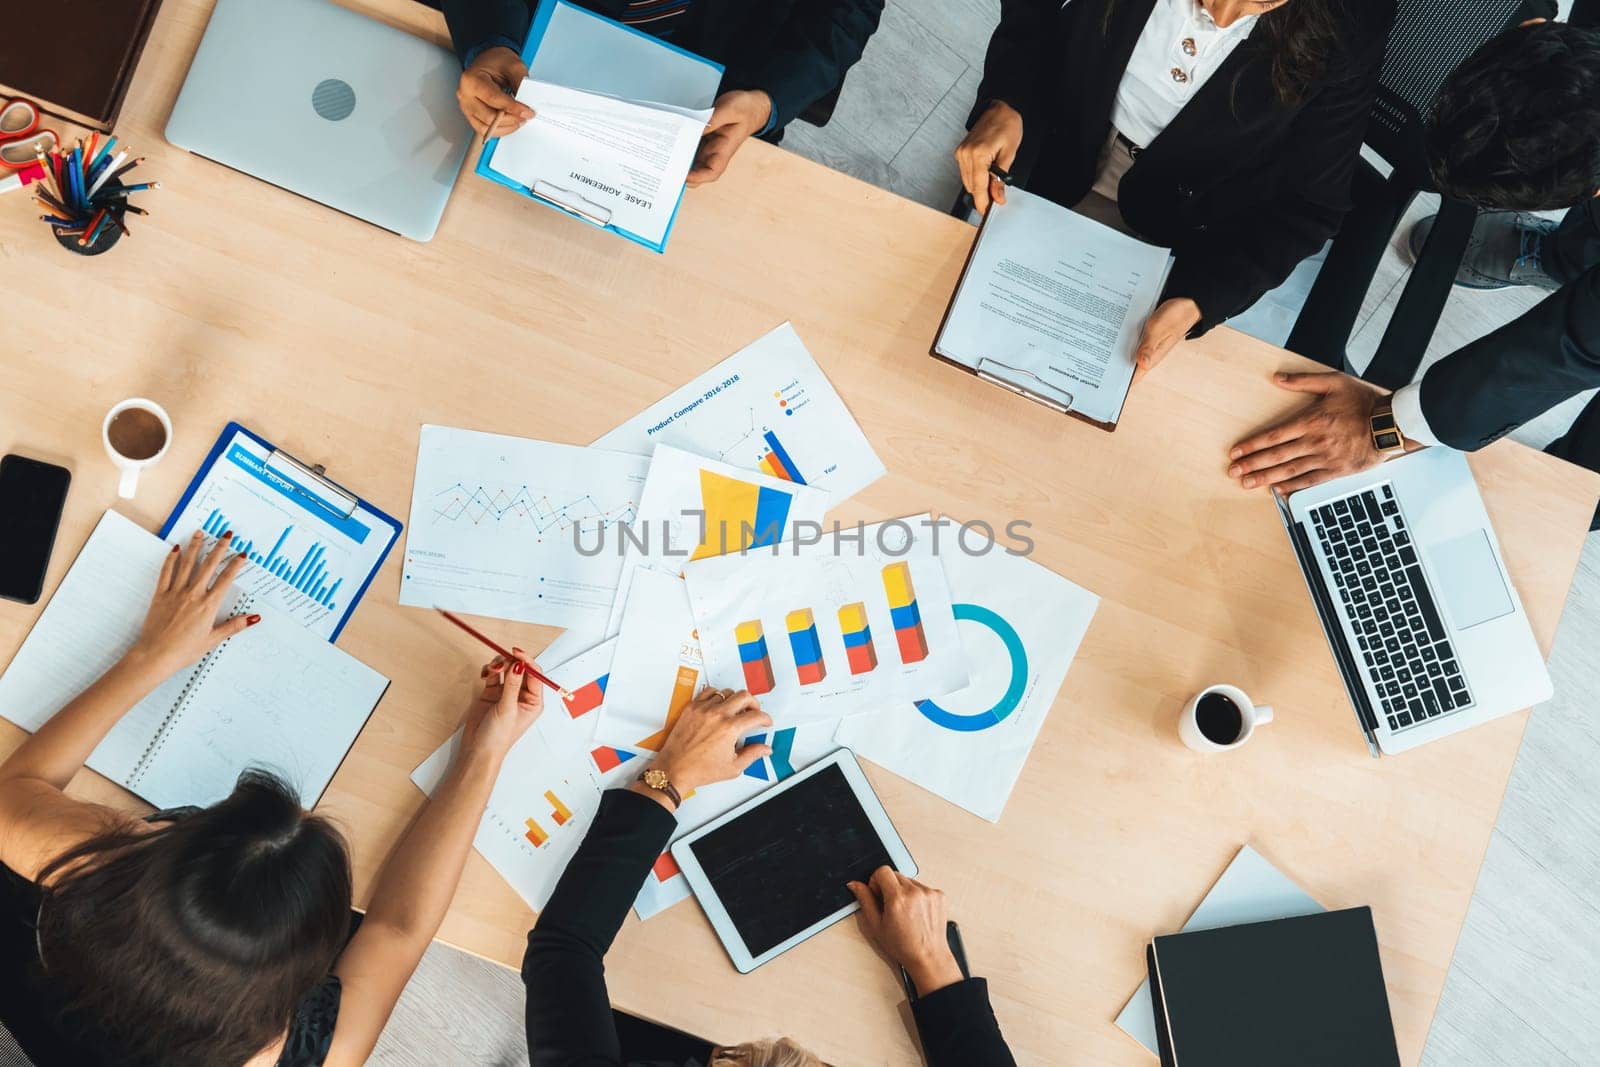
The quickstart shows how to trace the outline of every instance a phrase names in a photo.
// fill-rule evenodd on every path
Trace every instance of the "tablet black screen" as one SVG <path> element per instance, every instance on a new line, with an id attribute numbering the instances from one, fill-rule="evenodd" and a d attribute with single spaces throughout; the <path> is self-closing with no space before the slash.
<path id="1" fill-rule="evenodd" d="M 840 768 L 834 764 L 693 842 L 693 852 L 751 954 L 756 957 L 854 901 L 845 884 L 848 880 L 866 881 L 876 868 L 893 862 Z"/>

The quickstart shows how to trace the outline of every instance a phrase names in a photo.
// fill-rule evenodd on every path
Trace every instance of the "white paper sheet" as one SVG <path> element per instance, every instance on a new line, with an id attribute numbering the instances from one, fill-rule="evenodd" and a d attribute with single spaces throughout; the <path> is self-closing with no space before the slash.
<path id="1" fill-rule="evenodd" d="M 1184 932 L 1317 914 L 1327 910 L 1251 847 L 1247 845 L 1242 847 L 1184 926 Z M 1116 1019 L 1116 1024 L 1154 1055 L 1159 1055 L 1150 986 L 1145 980 Z"/>
<path id="2" fill-rule="evenodd" d="M 631 101 L 528 79 L 518 88 L 517 99 L 533 109 L 536 117 L 500 140 L 492 162 L 496 171 L 570 208 L 635 235 L 652 244 L 661 242 L 671 224 L 710 112 Z"/>
<path id="3" fill-rule="evenodd" d="M 968 685 L 968 661 L 953 613 L 950 589 L 924 515 L 865 527 L 859 540 L 837 540 L 830 534 L 815 543 L 790 542 L 777 549 L 691 562 L 685 569 L 694 624 L 704 653 L 706 678 L 713 686 L 750 689 L 780 726 L 835 719 L 897 702 L 942 696 Z"/>
<path id="4" fill-rule="evenodd" d="M 639 772 L 645 760 L 629 751 L 597 743 L 592 735 L 605 706 L 617 643 L 615 638 L 545 672 L 574 694 L 569 702 L 547 704 L 546 712 L 508 755 L 473 844 L 533 910 L 543 909 L 568 861 L 591 826 L 604 789 L 625 787 Z M 759 737 L 776 751 L 735 781 L 707 786 L 684 800 L 674 840 L 832 751 L 831 725 Z M 639 889 L 634 908 L 642 920 L 690 896 L 688 885 L 665 849 Z M 430 796 L 453 760 L 460 734 L 451 737 L 412 773 L 412 781 Z M 554 823 L 555 807 L 544 791 L 552 790 L 572 814 L 562 824 Z M 540 832 L 530 839 L 528 820 L 533 819 Z M 544 844 L 533 844 L 540 833 L 546 837 Z"/>
<path id="5" fill-rule="evenodd" d="M 883 476 L 885 469 L 857 422 L 790 324 L 786 322 L 676 390 L 594 442 L 595 446 L 648 455 L 659 442 L 743 468 L 827 489 L 837 504 Z"/>
<path id="6" fill-rule="evenodd" d="M 1103 423 L 1117 422 L 1134 372 L 1133 359 L 1145 319 L 1157 305 L 1171 261 L 1168 250 L 1146 244 L 1024 190 L 1011 189 L 1006 203 L 992 208 L 936 344 L 938 353 Z"/>
<path id="7" fill-rule="evenodd" d="M 422 426 L 400 591 L 400 603 L 599 632 L 608 618 L 623 563 L 617 552 L 603 549 L 594 555 L 583 554 L 610 541 L 617 526 L 634 521 L 649 461 L 634 455 L 433 425 Z"/>
<path id="8" fill-rule="evenodd" d="M 941 522 L 940 549 L 972 678 L 966 688 L 936 699 L 895 704 L 842 720 L 834 739 L 861 756 L 990 821 L 998 821 L 1098 606 L 1098 597 L 1036 563 L 995 546 L 981 556 L 963 552 L 954 522 Z"/>
<path id="9" fill-rule="evenodd" d="M 643 567 L 678 574 L 687 562 L 744 548 L 771 545 L 792 536 L 797 523 L 820 524 L 832 497 L 824 490 L 749 471 L 665 445 L 658 445 L 652 457 L 631 539 L 620 535 L 607 541 L 606 552 L 623 551 L 618 588 L 605 632 L 608 637 L 618 632 L 634 575 Z"/>
<path id="10" fill-rule="evenodd" d="M 554 668 L 541 668 L 574 696 L 566 703 L 547 696 L 545 712 L 508 753 L 473 842 L 476 848 L 535 911 L 543 908 L 566 865 L 591 826 L 601 798 L 601 775 L 590 757 L 590 741 L 614 645 L 607 643 Z M 412 772 L 412 781 L 431 797 L 459 748 L 459 731 Z"/>

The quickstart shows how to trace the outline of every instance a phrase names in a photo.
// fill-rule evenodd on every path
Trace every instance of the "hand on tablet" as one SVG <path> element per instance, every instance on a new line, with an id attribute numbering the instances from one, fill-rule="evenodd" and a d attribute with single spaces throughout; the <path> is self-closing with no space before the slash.
<path id="1" fill-rule="evenodd" d="M 961 969 L 950 949 L 946 931 L 948 916 L 945 894 L 883 865 L 874 872 L 868 884 L 853 881 L 846 884 L 861 906 L 858 918 L 865 937 L 892 961 L 905 969 L 921 997 L 963 980 Z"/>
<path id="2" fill-rule="evenodd" d="M 769 745 L 761 744 L 739 745 L 742 738 L 771 726 L 773 720 L 761 710 L 758 700 L 746 691 L 706 689 L 685 707 L 652 766 L 665 772 L 675 788 L 684 796 L 705 785 L 737 777 L 749 766 L 772 751 Z M 640 787 L 641 791 L 661 799 L 657 791 Z"/>

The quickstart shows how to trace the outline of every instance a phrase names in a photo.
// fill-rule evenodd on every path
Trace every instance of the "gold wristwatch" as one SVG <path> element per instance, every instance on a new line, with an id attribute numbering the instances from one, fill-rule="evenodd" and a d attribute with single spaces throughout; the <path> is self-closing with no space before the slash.
<path id="1" fill-rule="evenodd" d="M 678 790 L 671 782 L 666 772 L 657 768 L 649 768 L 642 773 L 640 780 L 647 788 L 663 793 L 670 801 L 675 812 L 681 805 L 682 798 Z"/>
<path id="2" fill-rule="evenodd" d="M 1370 430 L 1372 442 L 1376 450 L 1386 457 L 1400 454 L 1406 451 L 1405 439 L 1399 428 L 1393 412 L 1392 397 L 1384 397 L 1377 402 L 1370 417 Z"/>

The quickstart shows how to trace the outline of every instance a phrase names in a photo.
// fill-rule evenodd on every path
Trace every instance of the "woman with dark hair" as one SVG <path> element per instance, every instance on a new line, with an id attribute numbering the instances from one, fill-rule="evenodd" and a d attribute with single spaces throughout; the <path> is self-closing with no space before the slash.
<path id="1" fill-rule="evenodd" d="M 1160 305 L 1146 322 L 1136 359 L 1141 377 L 1185 337 L 1196 337 L 1246 309 L 1334 235 L 1349 207 L 1349 185 L 1376 89 L 1395 0 L 1003 0 L 966 138 L 955 152 L 964 184 L 981 213 L 1004 198 L 1004 186 L 991 170 L 1015 170 L 1018 185 L 1174 252 L 1175 262 Z"/>
<path id="2" fill-rule="evenodd" d="M 207 808 L 158 812 L 144 819 L 63 792 L 91 752 L 126 713 L 169 676 L 227 638 L 246 641 L 254 616 L 215 621 L 228 587 L 244 564 L 227 537 L 208 555 L 199 533 L 182 552 L 175 547 L 162 566 L 142 633 L 116 666 L 50 719 L 0 765 L 0 1020 L 21 1051 L 39 1067 L 363 1064 L 449 904 L 502 758 L 543 709 L 539 687 L 523 687 L 521 664 L 490 663 L 481 672 L 487 683 L 466 714 L 460 754 L 439 790 L 394 851 L 373 890 L 369 909 L 352 936 L 350 863 L 345 842 L 328 820 L 303 811 L 292 788 L 269 773 L 246 771 L 229 797 Z"/>

